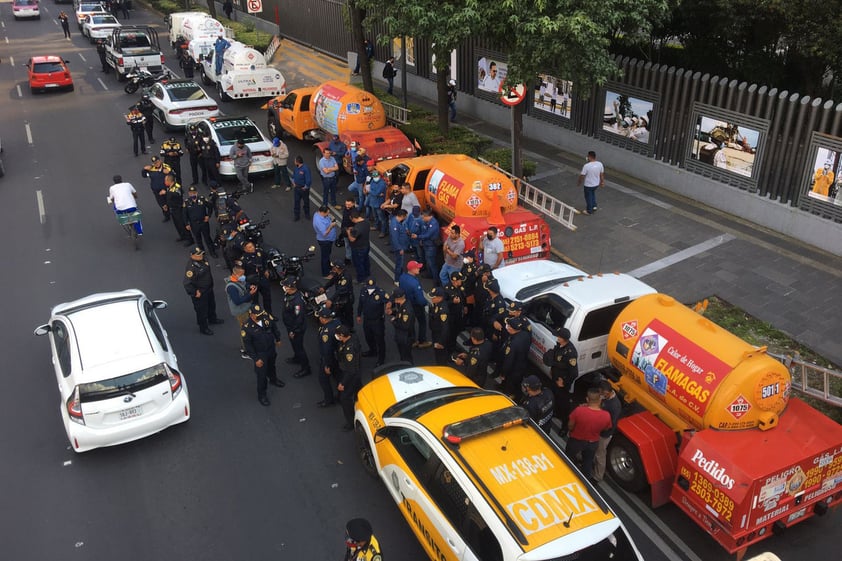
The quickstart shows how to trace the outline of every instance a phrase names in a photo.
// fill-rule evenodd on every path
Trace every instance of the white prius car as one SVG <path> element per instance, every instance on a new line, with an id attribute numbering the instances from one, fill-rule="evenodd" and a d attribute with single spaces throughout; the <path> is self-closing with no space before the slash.
<path id="1" fill-rule="evenodd" d="M 150 90 L 150 99 L 156 109 L 154 113 L 156 117 L 166 129 L 175 128 L 182 128 L 191 121 L 219 116 L 219 108 L 216 102 L 197 84 L 191 80 L 167 80 L 169 81 L 155 83 Z"/>
<path id="2" fill-rule="evenodd" d="M 190 418 L 190 406 L 187 386 L 166 333 L 156 314 L 156 309 L 166 308 L 166 302 L 149 300 L 140 290 L 132 289 L 121 292 L 95 294 L 53 307 L 49 323 L 36 328 L 35 335 L 48 336 L 60 397 L 60 413 L 68 439 L 74 451 L 82 452 L 100 447 L 121 444 L 149 436 Z"/>
<path id="3" fill-rule="evenodd" d="M 252 153 L 252 160 L 249 170 L 249 175 L 269 173 L 273 171 L 272 158 L 270 154 L 271 144 L 252 120 L 246 117 L 216 117 L 195 122 L 202 136 L 210 136 L 216 143 L 220 151 L 221 159 L 219 172 L 222 177 L 233 178 L 236 174 L 233 162 L 229 156 L 230 150 L 237 140 L 242 138 L 250 149 Z"/>

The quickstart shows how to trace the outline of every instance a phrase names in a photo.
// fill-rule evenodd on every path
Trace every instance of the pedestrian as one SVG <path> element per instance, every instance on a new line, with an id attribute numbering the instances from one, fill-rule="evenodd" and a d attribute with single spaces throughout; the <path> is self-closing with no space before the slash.
<path id="1" fill-rule="evenodd" d="M 382 561 L 382 554 L 380 550 L 379 544 L 372 532 L 372 525 L 366 520 L 361 518 L 357 518 L 349 521 L 346 525 L 346 539 L 345 537 L 346 550 L 344 561 Z"/>
<path id="2" fill-rule="evenodd" d="M 464 374 L 480 387 L 488 389 L 493 389 L 493 382 L 489 376 L 489 370 L 492 360 L 493 351 L 492 344 L 485 337 L 483 330 L 478 327 L 471 328 L 469 345 L 466 352 L 459 353 L 454 361 L 458 366 L 464 366 Z"/>
<path id="3" fill-rule="evenodd" d="M 167 203 L 167 189 L 165 180 L 166 176 L 171 175 L 171 169 L 156 156 L 151 156 L 151 164 L 144 166 L 141 173 L 142 177 L 150 179 L 150 187 L 161 210 L 164 218 L 163 222 L 169 221 L 171 217 Z"/>
<path id="4" fill-rule="evenodd" d="M 199 167 L 202 150 L 202 138 L 196 125 L 192 123 L 188 125 L 185 137 L 185 145 L 188 154 L 192 180 L 190 185 L 198 185 L 199 181 Z M 205 170 L 202 169 L 204 185 L 207 185 L 206 180 Z"/>
<path id="5" fill-rule="evenodd" d="M 122 0 L 120 3 L 120 9 L 124 19 L 129 19 L 130 15 L 129 14 L 128 1 L 130 0 Z"/>
<path id="6" fill-rule="evenodd" d="M 611 440 L 617 429 L 617 425 L 621 414 L 622 408 L 620 400 L 611 384 L 606 380 L 602 380 L 599 385 L 601 400 L 601 406 L 603 410 L 608 411 L 611 419 L 611 427 L 602 431 L 600 437 L 594 459 L 593 474 L 593 479 L 598 482 L 604 478 L 606 463 L 607 448 Z"/>
<path id="7" fill-rule="evenodd" d="M 386 62 L 383 69 L 382 76 L 388 82 L 387 94 L 393 95 L 393 91 L 394 79 L 398 72 L 394 67 L 394 63 L 395 61 L 394 57 L 389 57 Z"/>
<path id="8" fill-rule="evenodd" d="M 399 282 L 400 277 L 403 272 L 404 261 L 409 250 L 409 233 L 406 225 L 407 211 L 401 208 L 396 210 L 390 221 L 390 247 L 395 261 L 393 278 L 395 283 Z"/>
<path id="9" fill-rule="evenodd" d="M 404 183 L 401 187 L 401 192 L 402 196 L 401 203 L 401 208 L 406 211 L 407 215 L 411 214 L 414 207 L 418 205 L 420 210 L 420 204 L 418 199 L 409 183 Z"/>
<path id="10" fill-rule="evenodd" d="M 565 455 L 574 460 L 580 453 L 582 457 L 582 472 L 588 479 L 593 479 L 593 461 L 600 437 L 600 433 L 611 428 L 611 417 L 608 411 L 601 408 L 600 389 L 592 388 L 588 390 L 586 404 L 576 407 L 572 412 L 569 420 L 570 434 L 565 449 Z"/>
<path id="11" fill-rule="evenodd" d="M 110 68 L 107 62 L 105 39 L 96 39 L 96 48 L 101 64 L 101 73 L 109 73 Z"/>
<path id="12" fill-rule="evenodd" d="M 210 265 L 204 256 L 204 250 L 197 246 L 191 250 L 190 259 L 186 267 L 183 285 L 187 294 L 191 297 L 200 333 L 204 335 L 213 335 L 213 331 L 209 328 L 209 324 L 223 324 L 224 320 L 217 318 L 215 298 L 213 290 L 213 278 Z"/>
<path id="13" fill-rule="evenodd" d="M 597 160 L 595 151 L 589 151 L 587 155 L 587 162 L 583 167 L 577 181 L 577 184 L 584 187 L 584 195 L 586 207 L 583 213 L 587 215 L 591 215 L 595 213 L 597 209 L 596 190 L 600 187 L 604 187 L 604 167 L 602 163 Z"/>
<path id="14" fill-rule="evenodd" d="M 347 239 L 351 246 L 352 259 L 357 275 L 357 282 L 361 283 L 370 276 L 370 229 L 365 223 L 365 218 L 357 211 L 351 213 L 351 220 L 354 225 L 346 230 Z"/>
<path id="15" fill-rule="evenodd" d="M 366 196 L 365 191 L 366 180 L 369 174 L 368 159 L 363 148 L 360 148 L 354 157 L 354 144 L 353 142 L 351 151 L 353 159 L 353 168 L 352 166 L 353 182 L 348 186 L 348 191 L 352 193 L 356 193 L 357 199 L 357 206 L 360 211 L 364 210 Z"/>
<path id="16" fill-rule="evenodd" d="M 210 218 L 212 214 L 212 207 L 208 200 L 199 195 L 196 185 L 191 185 L 188 189 L 188 198 L 181 213 L 187 229 L 192 237 L 193 241 L 198 247 L 208 250 L 213 258 L 218 258 L 215 246 L 210 234 Z M 176 219 L 175 213 L 172 220 Z"/>
<path id="17" fill-rule="evenodd" d="M 181 37 L 181 42 L 177 45 L 179 66 L 183 71 L 186 78 L 192 80 L 195 72 L 195 63 L 187 50 L 188 46 L 188 42 Z"/>
<path id="18" fill-rule="evenodd" d="M 438 249 L 442 244 L 439 224 L 431 209 L 425 209 L 422 213 L 422 217 L 419 233 L 414 235 L 420 244 L 420 247 L 424 255 L 423 262 L 427 269 L 428 273 L 436 285 L 440 282 L 438 271 Z"/>
<path id="19" fill-rule="evenodd" d="M 414 364 L 412 353 L 415 336 L 415 318 L 412 306 L 408 304 L 405 290 L 398 288 L 392 292 L 390 300 L 392 306 L 389 306 L 390 318 L 393 326 L 396 345 L 399 353 L 400 361 L 406 362 L 410 364 Z"/>
<path id="20" fill-rule="evenodd" d="M 254 241 L 250 240 L 245 240 L 242 245 L 242 254 L 241 259 L 243 263 L 248 281 L 256 285 L 263 304 L 264 309 L 270 314 L 273 314 L 272 309 L 272 303 L 271 284 L 269 280 L 268 264 L 266 256 L 256 245 Z M 257 296 L 255 294 L 254 303 L 257 303 Z"/>
<path id="21" fill-rule="evenodd" d="M 112 15 L 116 18 L 118 18 L 121 7 L 121 0 L 111 0 L 111 9 Z"/>
<path id="22" fill-rule="evenodd" d="M 335 336 L 339 344 L 336 352 L 339 372 L 340 377 L 337 386 L 345 422 L 342 429 L 346 431 L 353 431 L 354 411 L 354 403 L 362 385 L 360 367 L 360 344 L 346 325 L 341 325 L 336 330 Z"/>
<path id="23" fill-rule="evenodd" d="M 220 169 L 221 155 L 218 147 L 216 143 L 208 134 L 201 138 L 201 146 L 200 163 L 202 171 L 202 184 L 207 185 L 214 183 L 218 185 L 221 180 L 219 169 Z"/>
<path id="24" fill-rule="evenodd" d="M 248 192 L 253 192 L 253 183 L 249 181 L 249 170 L 252 160 L 252 153 L 250 149 L 243 138 L 239 138 L 231 147 L 229 151 L 229 157 L 232 161 L 235 169 L 236 176 L 239 181 L 241 190 Z"/>
<path id="25" fill-rule="evenodd" d="M 347 229 L 354 226 L 351 218 L 351 214 L 357 211 L 357 196 L 350 196 L 346 198 L 341 221 L 340 231 L 338 234 L 338 239 L 341 240 L 345 255 L 345 265 L 352 264 L 352 256 L 351 245 L 347 238 Z"/>
<path id="26" fill-rule="evenodd" d="M 334 134 L 331 139 L 327 147 L 330 151 L 332 156 L 337 163 L 338 167 L 338 171 L 341 171 L 344 159 L 347 152 L 347 147 L 343 141 L 341 140 L 339 136 Z"/>
<path id="27" fill-rule="evenodd" d="M 457 95 L 456 82 L 454 79 L 450 79 L 448 83 L 447 92 L 447 98 L 450 116 L 450 122 L 455 122 L 456 118 L 456 105 Z"/>
<path id="28" fill-rule="evenodd" d="M 109 189 L 108 200 L 109 204 L 112 204 L 116 214 L 130 214 L 137 211 L 137 193 L 134 187 L 128 182 L 124 182 L 120 175 L 113 175 L 113 183 Z M 143 236 L 143 231 L 141 222 L 139 218 L 138 220 L 132 224 L 138 236 Z"/>
<path id="29" fill-rule="evenodd" d="M 320 248 L 320 257 L 321 273 L 323 278 L 328 278 L 331 273 L 331 253 L 337 237 L 338 229 L 338 225 L 336 221 L 330 214 L 327 204 L 322 204 L 313 216 L 312 221 L 313 228 L 315 232 L 317 242 Z"/>
<path id="30" fill-rule="evenodd" d="M 225 14 L 227 19 L 232 20 L 233 4 L 232 0 L 225 0 L 222 7 L 223 11 Z"/>
<path id="31" fill-rule="evenodd" d="M 308 166 L 304 163 L 303 159 L 300 155 L 295 157 L 295 168 L 293 172 L 294 200 L 293 213 L 294 211 L 294 221 L 300 221 L 301 209 L 302 203 L 305 218 L 310 219 L 310 203 L 311 173 Z"/>
<path id="32" fill-rule="evenodd" d="M 304 337 L 306 330 L 307 322 L 304 299 L 297 287 L 297 279 L 293 277 L 287 277 L 281 282 L 285 295 L 282 319 L 287 331 L 294 355 L 286 359 L 286 364 L 299 364 L 299 369 L 292 377 L 301 378 L 312 374 L 308 357 L 304 348 Z"/>
<path id="33" fill-rule="evenodd" d="M 553 394 L 549 388 L 543 388 L 540 379 L 534 374 L 525 378 L 522 383 L 522 389 L 524 396 L 522 405 L 528 412 L 530 417 L 536 424 L 541 429 L 548 435 L 550 434 L 551 424 L 554 409 L 553 400 Z"/>
<path id="34" fill-rule="evenodd" d="M 331 270 L 327 278 L 328 282 L 320 289 L 324 292 L 333 287 L 333 292 L 326 303 L 334 312 L 343 325 L 347 325 L 353 332 L 354 327 L 353 314 L 354 299 L 353 282 L 350 275 L 346 272 L 344 262 L 338 261 L 330 264 Z"/>
<path id="35" fill-rule="evenodd" d="M 337 355 L 338 342 L 335 337 L 337 329 L 341 326 L 340 321 L 335 317 L 335 313 L 330 308 L 322 306 L 316 313 L 320 326 L 318 332 L 318 339 L 320 363 L 319 370 L 319 381 L 323 394 L 323 399 L 315 404 L 322 409 L 336 404 L 335 388 L 336 382 L 340 373 L 338 368 Z"/>
<path id="36" fill-rule="evenodd" d="M 126 117 L 126 123 L 130 128 L 132 135 L 134 156 L 137 157 L 140 149 L 143 154 L 147 153 L 144 137 L 145 123 L 146 119 L 145 118 L 136 105 L 133 105 Z"/>
<path id="37" fill-rule="evenodd" d="M 481 239 L 482 251 L 482 263 L 487 265 L 493 270 L 498 268 L 504 264 L 504 245 L 498 236 L 498 228 L 495 226 L 490 226 L 486 231 L 485 237 Z"/>
<path id="38" fill-rule="evenodd" d="M 155 141 L 153 136 L 154 124 L 154 113 L 155 107 L 153 103 L 151 102 L 149 94 L 144 93 L 137 105 L 139 110 L 143 115 L 145 119 L 144 123 L 148 141 L 150 144 Z"/>
<path id="39" fill-rule="evenodd" d="M 241 335 L 246 353 L 254 362 L 254 369 L 257 381 L 257 393 L 259 403 L 264 406 L 269 406 L 270 402 L 267 396 L 267 382 L 277 387 L 284 387 L 285 383 L 277 377 L 276 365 L 277 349 L 281 344 L 280 333 L 274 318 L 258 305 L 252 305 L 249 311 L 249 320 L 242 326 Z"/>
<path id="40" fill-rule="evenodd" d="M 64 38 L 70 40 L 69 19 L 68 15 L 64 11 L 60 11 L 60 12 L 57 18 L 59 21 L 62 28 L 64 34 Z"/>
<path id="41" fill-rule="evenodd" d="M 372 225 L 370 230 L 382 231 L 384 227 L 385 213 L 382 207 L 385 201 L 387 185 L 380 175 L 378 170 L 372 169 L 370 173 L 370 179 L 364 188 L 366 193 L 366 217 Z"/>
<path id="42" fill-rule="evenodd" d="M 252 299 L 258 288 L 255 285 L 247 283 L 244 268 L 241 262 L 238 261 L 232 264 L 231 275 L 226 279 L 225 290 L 228 304 L 231 314 L 236 320 L 240 329 L 240 353 L 242 358 L 247 359 L 252 358 L 246 353 L 243 339 L 243 327 L 249 319 L 249 310 L 253 306 Z"/>
<path id="43" fill-rule="evenodd" d="M 275 137 L 272 142 L 272 146 L 269 151 L 273 161 L 274 180 L 273 189 L 281 188 L 282 184 L 287 192 L 291 189 L 291 182 L 289 174 L 289 169 L 287 168 L 289 153 L 287 145 L 279 138 Z"/>
<path id="44" fill-rule="evenodd" d="M 399 277 L 399 287 L 404 291 L 409 302 L 413 310 L 413 314 L 418 324 L 418 337 L 417 341 L 413 343 L 413 347 L 424 348 L 430 347 L 433 344 L 426 340 L 427 321 L 426 312 L 427 300 L 420 282 L 417 278 L 423 266 L 422 264 L 416 261 L 410 261 L 407 265 L 407 270 Z"/>
<path id="45" fill-rule="evenodd" d="M 522 386 L 524 366 L 528 363 L 529 352 L 532 339 L 531 334 L 526 328 L 528 321 L 524 318 L 508 318 L 505 322 L 505 327 L 508 335 L 505 340 L 500 375 L 504 378 L 506 391 L 511 395 L 515 396 L 515 401 L 519 401 L 522 397 Z"/>
<path id="46" fill-rule="evenodd" d="M 463 263 L 463 259 L 462 255 L 465 250 L 465 243 L 461 236 L 461 227 L 457 224 L 452 224 L 449 229 L 448 236 L 445 240 L 442 247 L 444 259 L 443 265 L 439 274 L 439 279 L 442 287 L 449 284 L 451 274 L 461 270 Z"/>
<path id="47" fill-rule="evenodd" d="M 182 184 L 181 165 L 181 157 L 183 156 L 184 152 L 181 145 L 174 136 L 172 136 L 161 144 L 160 155 L 164 162 L 166 164 L 172 169 L 178 182 Z"/>
<path id="48" fill-rule="evenodd" d="M 366 57 L 370 63 L 374 56 L 374 46 L 368 39 L 364 39 L 363 46 L 363 51 Z M 353 76 L 359 75 L 360 71 L 361 62 L 361 58 L 358 53 L 355 67 L 352 73 Z"/>
<path id="49" fill-rule="evenodd" d="M 561 327 L 556 332 L 556 343 L 554 347 L 546 351 L 542 358 L 543 364 L 550 368 L 550 374 L 555 401 L 556 416 L 560 419 L 561 423 L 559 434 L 565 436 L 568 430 L 571 404 L 571 395 L 575 382 L 578 377 L 578 351 L 570 340 L 571 333 L 567 328 Z"/>
<path id="50" fill-rule="evenodd" d="M 431 303 L 429 309 L 429 325 L 435 360 L 436 364 L 445 365 L 449 363 L 450 355 L 450 331 L 451 327 L 449 306 L 446 300 L 446 293 L 442 287 L 433 287 L 430 292 Z"/>
<path id="51" fill-rule="evenodd" d="M 369 278 L 361 290 L 358 301 L 356 318 L 357 324 L 362 324 L 364 336 L 368 347 L 366 351 L 361 354 L 362 357 L 378 357 L 375 367 L 380 366 L 385 362 L 386 349 L 385 344 L 385 319 L 386 307 L 389 302 L 389 295 L 377 285 L 374 278 Z"/>
<path id="52" fill-rule="evenodd" d="M 172 174 L 167 174 L 164 179 L 166 190 L 166 205 L 174 226 L 178 235 L 176 242 L 182 242 L 187 246 L 194 245 L 193 238 L 188 230 L 184 216 L 184 194 L 181 185 L 176 181 L 176 177 Z M 201 243 L 196 244 L 202 247 Z"/>

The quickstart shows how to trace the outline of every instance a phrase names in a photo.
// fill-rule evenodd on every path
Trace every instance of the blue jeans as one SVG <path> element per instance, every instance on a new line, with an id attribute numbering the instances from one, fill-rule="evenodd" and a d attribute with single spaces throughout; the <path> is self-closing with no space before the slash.
<path id="1" fill-rule="evenodd" d="M 332 248 L 335 243 L 331 241 L 317 241 L 320 248 L 320 260 L 322 276 L 328 276 L 331 271 L 330 265 Z"/>
<path id="2" fill-rule="evenodd" d="M 310 218 L 310 188 L 306 188 L 302 186 L 295 186 L 294 191 L 294 217 L 296 220 L 300 219 L 300 207 L 303 205 L 304 214 L 306 218 Z"/>
<path id="3" fill-rule="evenodd" d="M 291 184 L 288 168 L 285 166 L 273 165 L 274 175 L 274 185 L 284 185 L 290 188 Z"/>
<path id="4" fill-rule="evenodd" d="M 138 235 L 142 235 L 143 233 L 141 221 L 133 222 L 134 229 Z M 122 210 L 115 210 L 115 214 L 129 214 L 137 210 L 136 206 L 128 209 Z"/>
<path id="5" fill-rule="evenodd" d="M 422 248 L 424 255 L 424 264 L 425 268 L 430 274 L 435 282 L 438 279 L 439 275 L 437 264 L 437 248 L 434 244 L 425 242 L 422 246 Z"/>
<path id="6" fill-rule="evenodd" d="M 336 206 L 336 192 L 337 178 L 335 175 L 331 177 L 326 177 L 322 176 L 323 190 L 323 205 Z"/>
<path id="7" fill-rule="evenodd" d="M 442 286 L 446 286 L 450 281 L 450 274 L 461 270 L 461 267 L 457 267 L 446 264 L 444 264 L 440 272 L 439 277 Z"/>
<path id="8" fill-rule="evenodd" d="M 348 186 L 348 191 L 352 193 L 356 193 L 358 199 L 358 203 L 357 205 L 358 209 L 362 210 L 364 205 L 364 195 L 362 187 L 358 182 L 354 181 Z"/>
<path id="9" fill-rule="evenodd" d="M 450 120 L 451 122 L 455 121 L 456 117 L 456 101 L 451 101 L 453 102 L 449 102 L 450 116 Z"/>
<path id="10" fill-rule="evenodd" d="M 594 211 L 597 208 L 596 193 L 598 187 L 590 187 L 584 186 L 584 195 L 586 206 L 586 211 L 590 213 Z"/>
<path id="11" fill-rule="evenodd" d="M 365 248 L 361 249 L 352 249 L 352 259 L 357 275 L 357 282 L 362 282 L 370 276 L 370 261 L 369 254 L 370 248 Z"/>

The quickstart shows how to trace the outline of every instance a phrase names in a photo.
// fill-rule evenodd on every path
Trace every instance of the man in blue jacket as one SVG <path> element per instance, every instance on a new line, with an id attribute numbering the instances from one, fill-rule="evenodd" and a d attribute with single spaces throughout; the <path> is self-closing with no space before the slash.
<path id="1" fill-rule="evenodd" d="M 407 265 L 407 271 L 400 276 L 399 283 L 399 288 L 405 292 L 407 301 L 412 307 L 418 326 L 418 340 L 411 346 L 421 348 L 431 347 L 432 343 L 426 340 L 427 324 L 426 310 L 427 300 L 420 282 L 417 277 L 423 265 L 416 261 L 409 261 Z"/>
<path id="2" fill-rule="evenodd" d="M 422 213 L 422 219 L 419 232 L 416 237 L 420 242 L 422 251 L 424 256 L 424 263 L 435 284 L 439 282 L 439 277 L 437 261 L 438 248 L 436 242 L 441 236 L 439 224 L 430 209 L 425 209 Z"/>
<path id="3" fill-rule="evenodd" d="M 409 232 L 406 224 L 407 214 L 406 210 L 401 209 L 397 209 L 390 219 L 390 245 L 395 258 L 394 275 L 395 284 L 399 282 L 402 271 L 406 253 L 409 249 Z"/>
<path id="4" fill-rule="evenodd" d="M 310 190 L 312 179 L 309 167 L 304 163 L 303 159 L 300 155 L 295 157 L 295 168 L 293 174 L 294 196 L 294 221 L 300 221 L 301 206 L 303 201 L 304 214 L 306 218 L 310 219 Z"/>
<path id="5" fill-rule="evenodd" d="M 385 201 L 387 184 L 380 176 L 378 170 L 374 169 L 371 172 L 371 180 L 368 186 L 368 193 L 366 199 L 366 218 L 370 221 L 374 218 L 374 223 L 372 230 L 382 231 L 384 227 L 385 217 L 385 213 L 381 207 Z"/>

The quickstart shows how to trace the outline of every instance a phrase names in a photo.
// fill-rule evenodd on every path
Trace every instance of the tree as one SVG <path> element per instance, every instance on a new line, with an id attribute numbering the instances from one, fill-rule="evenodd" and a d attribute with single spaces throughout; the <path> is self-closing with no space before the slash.
<path id="1" fill-rule="evenodd" d="M 365 50 L 364 23 L 367 13 L 365 9 L 361 8 L 359 0 L 349 0 L 348 6 L 350 17 L 352 35 L 357 52 L 357 56 L 360 64 L 360 72 L 363 82 L 363 88 L 367 91 L 373 93 L 373 83 L 370 60 Z"/>
<path id="2" fill-rule="evenodd" d="M 476 34 L 481 24 L 479 9 L 480 0 L 355 0 L 357 5 L 376 12 L 382 21 L 390 37 L 403 36 L 425 38 L 431 42 L 437 76 L 438 123 L 442 134 L 447 134 L 449 124 L 448 117 L 447 91 L 448 67 L 451 52 L 455 49 L 466 39 Z"/>

